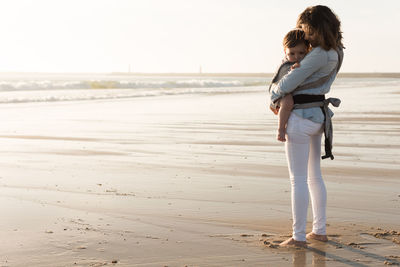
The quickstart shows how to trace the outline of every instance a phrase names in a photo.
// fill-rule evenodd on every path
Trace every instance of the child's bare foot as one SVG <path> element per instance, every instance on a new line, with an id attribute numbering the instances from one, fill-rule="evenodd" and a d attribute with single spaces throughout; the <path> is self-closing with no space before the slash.
<path id="1" fill-rule="evenodd" d="M 290 238 L 279 244 L 280 247 L 302 247 L 306 248 L 307 246 L 307 245 L 306 241 L 298 241 L 292 238 Z"/>
<path id="2" fill-rule="evenodd" d="M 282 129 L 278 129 L 277 138 L 278 141 L 285 142 L 286 140 L 285 136 L 286 132 L 284 128 Z"/>
<path id="3" fill-rule="evenodd" d="M 319 235 L 312 232 L 308 233 L 306 236 L 306 238 L 309 239 L 317 240 L 323 242 L 327 242 L 328 240 L 327 236 L 325 235 Z"/>

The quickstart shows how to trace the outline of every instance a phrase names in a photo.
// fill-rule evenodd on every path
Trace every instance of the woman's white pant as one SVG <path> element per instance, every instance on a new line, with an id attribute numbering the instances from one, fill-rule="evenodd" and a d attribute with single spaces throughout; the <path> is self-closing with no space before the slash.
<path id="1" fill-rule="evenodd" d="M 323 130 L 322 125 L 300 117 L 292 112 L 287 125 L 287 134 L 285 147 L 291 183 L 292 215 L 293 219 L 293 238 L 298 241 L 306 241 L 306 228 L 307 214 L 310 192 L 313 214 L 313 227 L 312 232 L 319 235 L 326 235 L 326 189 L 322 178 L 320 166 L 321 150 L 321 138 Z"/>

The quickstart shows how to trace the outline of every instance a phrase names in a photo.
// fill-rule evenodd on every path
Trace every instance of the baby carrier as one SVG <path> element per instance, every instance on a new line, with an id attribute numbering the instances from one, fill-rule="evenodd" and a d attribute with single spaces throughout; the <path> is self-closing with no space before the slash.
<path id="1" fill-rule="evenodd" d="M 293 109 L 302 109 L 316 107 L 320 107 L 325 117 L 324 122 L 324 135 L 325 155 L 322 156 L 322 159 L 330 158 L 332 161 L 334 158 L 332 151 L 333 132 L 332 125 L 331 116 L 328 107 L 330 103 L 335 107 L 339 106 L 341 101 L 337 98 L 331 98 L 325 99 L 325 95 L 318 95 L 298 94 L 293 96 L 294 104 Z M 325 83 L 334 75 L 338 73 L 343 61 L 343 49 L 344 48 L 340 47 L 336 50 L 338 54 L 338 61 L 336 67 L 327 75 L 313 82 L 308 83 L 298 86 L 292 93 L 309 89 L 315 88 L 321 86 Z M 281 64 L 276 72 L 273 77 L 271 83 L 269 87 L 270 92 L 272 85 L 277 84 L 281 78 L 289 72 L 291 67 L 294 63 L 286 61 Z"/>

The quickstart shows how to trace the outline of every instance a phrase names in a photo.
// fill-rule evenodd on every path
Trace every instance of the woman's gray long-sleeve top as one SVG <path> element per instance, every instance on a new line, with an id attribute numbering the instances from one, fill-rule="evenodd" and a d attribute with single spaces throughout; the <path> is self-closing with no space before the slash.
<path id="1" fill-rule="evenodd" d="M 310 83 L 330 74 L 337 65 L 338 61 L 338 55 L 336 50 L 332 49 L 328 51 L 324 50 L 320 46 L 312 49 L 300 63 L 300 67 L 292 70 L 286 75 L 275 85 L 271 86 L 271 101 L 274 102 L 279 99 L 295 90 L 300 85 Z M 292 112 L 301 117 L 319 123 L 324 123 L 324 117 L 323 113 L 319 107 L 313 107 L 315 108 L 295 109 Z M 304 90 L 297 92 L 293 92 L 293 95 L 302 94 L 319 95 L 323 95 L 329 92 L 332 84 L 336 77 L 335 73 L 329 80 L 319 87 Z M 328 111 L 333 115 L 332 111 Z"/>

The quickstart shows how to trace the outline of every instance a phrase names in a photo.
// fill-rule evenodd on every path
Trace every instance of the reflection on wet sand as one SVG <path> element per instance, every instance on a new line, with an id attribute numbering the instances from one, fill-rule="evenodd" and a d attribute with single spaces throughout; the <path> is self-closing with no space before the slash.
<path id="1" fill-rule="evenodd" d="M 307 258 L 311 256 L 312 258 L 311 263 L 312 263 L 311 267 L 325 267 L 326 263 L 325 252 L 321 251 L 316 252 L 312 247 L 311 249 L 312 253 L 310 253 L 310 248 L 308 249 L 304 249 L 293 251 L 293 267 L 302 267 L 311 266 L 307 264 Z"/>
<path id="2" fill-rule="evenodd" d="M 362 248 L 355 247 L 350 245 L 346 245 L 340 242 L 330 240 L 326 243 L 313 244 L 313 246 L 309 246 L 304 249 L 289 250 L 292 252 L 292 257 L 293 267 L 304 267 L 308 266 L 317 267 L 325 267 L 327 262 L 331 261 L 349 266 L 360 267 L 364 267 L 371 266 L 371 263 L 381 262 L 388 265 L 400 265 L 400 262 L 394 258 L 388 257 L 384 257 L 375 253 L 366 251 Z M 336 250 L 332 250 L 333 247 Z"/>

